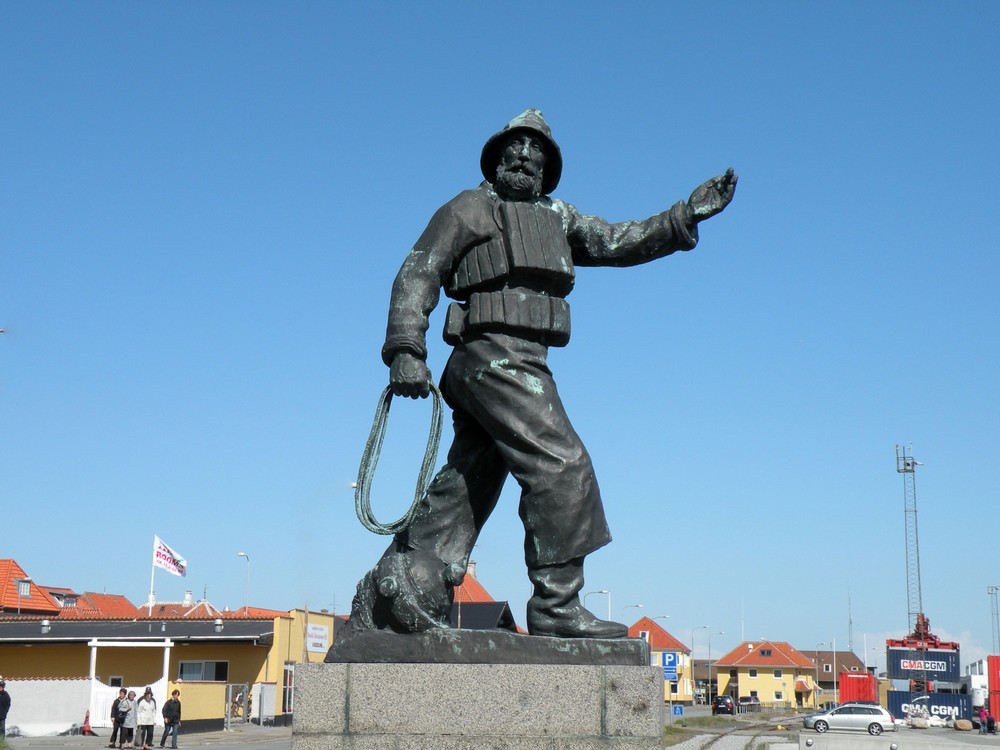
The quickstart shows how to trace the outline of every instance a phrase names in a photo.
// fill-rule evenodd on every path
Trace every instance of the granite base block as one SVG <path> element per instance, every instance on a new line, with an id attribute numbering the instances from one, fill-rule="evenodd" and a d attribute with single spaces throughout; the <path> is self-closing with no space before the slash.
<path id="1" fill-rule="evenodd" d="M 341 663 L 524 664 L 552 664 L 644 666 L 650 664 L 650 650 L 646 640 L 633 638 L 602 639 L 531 636 L 502 630 L 466 630 L 443 628 L 414 634 L 399 634 L 383 630 L 363 630 L 339 636 L 324 659 L 329 663 Z"/>
<path id="2" fill-rule="evenodd" d="M 378 664 L 310 664 L 296 666 L 293 750 L 555 750 L 596 750 L 608 748 L 627 750 L 661 746 L 662 671 L 656 667 L 592 665 Z"/>

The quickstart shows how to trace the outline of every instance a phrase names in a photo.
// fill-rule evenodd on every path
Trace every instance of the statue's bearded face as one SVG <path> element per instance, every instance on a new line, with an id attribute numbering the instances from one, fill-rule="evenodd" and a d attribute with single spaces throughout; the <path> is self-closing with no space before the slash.
<path id="1" fill-rule="evenodd" d="M 529 133 L 523 132 L 515 132 L 509 137 L 502 150 L 497 170 L 496 188 L 503 197 L 512 200 L 526 200 L 538 197 L 541 193 L 543 171 L 546 158 L 545 146 L 541 139 Z"/>

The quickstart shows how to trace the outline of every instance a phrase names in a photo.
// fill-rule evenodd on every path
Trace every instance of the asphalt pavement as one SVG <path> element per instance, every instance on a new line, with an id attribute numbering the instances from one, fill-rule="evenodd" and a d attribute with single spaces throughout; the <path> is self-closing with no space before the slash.
<path id="1" fill-rule="evenodd" d="M 196 748 L 210 748 L 229 745 L 243 745 L 252 744 L 258 746 L 258 750 L 288 750 L 291 745 L 292 727 L 263 727 L 250 723 L 239 723 L 230 730 L 185 734 L 182 727 L 178 742 L 178 750 L 192 750 Z M 64 736 L 34 737 L 7 737 L 7 743 L 11 750 L 40 750 L 66 748 L 77 750 L 107 750 L 107 736 L 68 735 Z M 154 737 L 154 750 L 158 750 L 159 734 Z"/>

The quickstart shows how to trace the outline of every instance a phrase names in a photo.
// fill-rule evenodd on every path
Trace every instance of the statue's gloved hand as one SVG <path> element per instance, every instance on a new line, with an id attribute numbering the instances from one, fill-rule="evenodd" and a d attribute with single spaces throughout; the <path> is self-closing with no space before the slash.
<path id="1" fill-rule="evenodd" d="M 390 369 L 390 386 L 394 395 L 412 398 L 425 398 L 429 395 L 431 375 L 429 370 L 424 361 L 407 352 L 399 352 L 394 357 Z"/>
<path id="2" fill-rule="evenodd" d="M 688 205 L 692 214 L 692 218 L 695 223 L 705 220 L 721 212 L 732 200 L 738 179 L 732 168 L 728 168 L 724 175 L 708 180 L 693 191 L 688 201 Z"/>

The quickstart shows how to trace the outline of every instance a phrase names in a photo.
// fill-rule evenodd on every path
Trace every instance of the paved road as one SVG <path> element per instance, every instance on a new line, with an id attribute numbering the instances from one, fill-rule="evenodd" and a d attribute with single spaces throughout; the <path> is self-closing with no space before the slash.
<path id="1" fill-rule="evenodd" d="M 217 748 L 220 746 L 253 744 L 257 750 L 289 750 L 291 743 L 291 727 L 262 727 L 252 724 L 239 724 L 236 728 L 226 731 L 184 734 L 182 727 L 178 745 L 182 750 L 193 750 L 197 748 Z M 33 738 L 21 737 L 7 737 L 7 743 L 12 750 L 55 750 L 65 748 L 76 750 L 107 750 L 107 736 L 87 736 L 77 735 Z"/>

